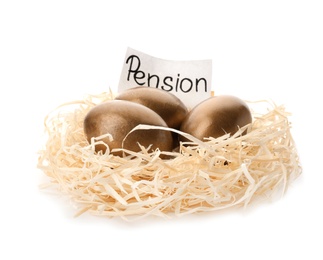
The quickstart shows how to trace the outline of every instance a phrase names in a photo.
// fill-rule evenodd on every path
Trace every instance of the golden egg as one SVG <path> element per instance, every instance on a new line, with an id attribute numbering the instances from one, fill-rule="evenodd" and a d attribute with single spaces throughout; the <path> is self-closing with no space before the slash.
<path id="1" fill-rule="evenodd" d="M 252 122 L 252 116 L 248 105 L 242 100 L 234 96 L 224 95 L 212 97 L 200 103 L 189 112 L 182 124 L 180 130 L 189 134 L 201 140 L 208 137 L 212 137 L 216 138 L 228 133 L 232 134 L 236 133 L 238 129 Z M 185 138 L 181 138 L 182 141 L 186 140 Z"/>
<path id="2" fill-rule="evenodd" d="M 127 90 L 120 94 L 114 99 L 119 100 L 125 100 L 141 104 L 151 109 L 161 116 L 169 127 L 172 128 L 179 129 L 182 122 L 188 112 L 187 108 L 181 100 L 171 93 L 163 90 L 150 87 L 136 87 Z"/>
<path id="3" fill-rule="evenodd" d="M 133 102 L 121 100 L 113 100 L 98 105 L 89 111 L 84 120 L 84 132 L 89 142 L 91 141 L 91 138 L 100 136 L 108 133 L 112 135 L 113 140 L 111 140 L 107 137 L 102 140 L 111 150 L 115 148 L 122 148 L 122 143 L 124 139 L 131 130 L 139 124 L 143 124 L 167 127 L 165 121 L 156 113 L 150 109 L 142 105 Z M 170 132 L 162 130 L 137 130 L 128 135 L 124 142 L 123 148 L 136 152 L 141 151 L 138 143 L 146 147 L 152 145 L 151 149 L 155 150 L 158 148 L 162 151 L 170 151 L 172 148 L 172 136 Z M 106 151 L 106 146 L 102 144 L 99 144 L 95 146 L 95 151 Z M 115 152 L 112 154 L 122 156 L 122 152 Z"/>

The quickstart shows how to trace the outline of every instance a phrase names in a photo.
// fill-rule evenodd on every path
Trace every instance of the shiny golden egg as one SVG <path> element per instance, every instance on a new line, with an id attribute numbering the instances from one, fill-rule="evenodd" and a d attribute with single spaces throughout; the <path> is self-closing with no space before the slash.
<path id="1" fill-rule="evenodd" d="M 214 96 L 200 103 L 189 112 L 183 122 L 180 130 L 189 134 L 201 140 L 205 138 L 212 137 L 216 138 L 228 133 L 232 134 L 236 133 L 238 129 L 252 122 L 252 116 L 248 105 L 238 97 L 226 95 Z M 186 140 L 185 138 L 181 138 L 182 141 Z"/>
<path id="2" fill-rule="evenodd" d="M 158 148 L 162 151 L 171 151 L 173 142 L 171 133 L 163 130 L 137 130 L 127 135 L 132 129 L 140 124 L 168 127 L 163 119 L 156 113 L 152 110 L 140 104 L 128 101 L 120 100 L 111 100 L 96 106 L 89 111 L 84 120 L 84 132 L 89 143 L 93 137 L 98 137 L 107 134 L 111 134 L 113 141 L 108 137 L 103 138 L 102 140 L 106 145 L 102 144 L 97 144 L 95 147 L 96 152 L 101 151 L 105 153 L 107 144 L 111 150 L 117 148 L 124 148 L 136 152 L 140 151 L 139 144 L 149 148 L 150 144 L 153 151 Z M 122 156 L 123 152 L 111 152 L 115 155 Z"/>

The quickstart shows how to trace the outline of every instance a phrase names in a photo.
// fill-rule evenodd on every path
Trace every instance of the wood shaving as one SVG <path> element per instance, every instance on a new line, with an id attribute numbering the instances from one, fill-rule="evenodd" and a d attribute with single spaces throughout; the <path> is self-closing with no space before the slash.
<path id="1" fill-rule="evenodd" d="M 191 141 L 181 144 L 179 151 L 174 152 L 148 151 L 147 147 L 142 147 L 140 152 L 127 151 L 128 156 L 123 158 L 110 154 L 109 148 L 105 154 L 95 152 L 94 147 L 103 137 L 92 138 L 91 143 L 88 143 L 83 132 L 83 120 L 88 111 L 99 103 L 113 99 L 115 95 L 111 92 L 97 95 L 89 95 L 82 100 L 61 105 L 45 118 L 46 142 L 44 149 L 39 151 L 38 167 L 49 177 L 51 186 L 69 196 L 78 209 L 76 216 L 87 212 L 91 214 L 110 217 L 121 217 L 126 220 L 142 218 L 150 215 L 168 217 L 172 215 L 178 216 L 200 212 L 221 210 L 232 207 L 246 206 L 258 198 L 269 198 L 277 192 L 285 193 L 290 183 L 301 174 L 301 167 L 293 138 L 290 131 L 291 125 L 288 119 L 289 115 L 283 106 L 277 106 L 266 101 L 248 102 L 253 114 L 253 123 L 240 129 L 234 136 L 225 135 L 218 138 L 207 138 L 202 142 L 187 134 L 171 129 L 165 128 L 183 135 Z M 152 126 L 140 125 L 135 129 L 148 129 Z M 160 159 L 161 154 L 168 155 L 170 159 Z M 248 133 L 244 136 L 239 135 L 248 127 Z"/>

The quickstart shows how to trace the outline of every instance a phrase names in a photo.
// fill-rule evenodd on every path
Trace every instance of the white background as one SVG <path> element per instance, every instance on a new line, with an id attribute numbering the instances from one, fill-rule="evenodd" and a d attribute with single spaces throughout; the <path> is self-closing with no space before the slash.
<path id="1" fill-rule="evenodd" d="M 308 0 L 234 1 L 87 1 L 11 1 L 0 1 L 0 50 L 1 122 L 0 235 L 0 259 L 243 259 L 323 259 L 322 243 L 323 221 L 322 118 L 322 95 L 317 92 L 323 88 L 323 9 L 319 1 Z M 43 145 L 43 119 L 49 111 L 62 103 L 82 98 L 86 93 L 97 94 L 117 86 L 127 46 L 160 58 L 177 60 L 204 59 L 213 59 L 213 88 L 216 93 L 233 94 L 248 100 L 271 99 L 280 104 L 284 104 L 293 114 L 291 121 L 303 168 L 303 175 L 294 182 L 284 197 L 272 203 L 266 203 L 246 211 L 233 211 L 165 220 L 152 218 L 136 223 L 127 223 L 119 219 L 105 219 L 84 214 L 78 218 L 73 218 L 75 211 L 64 196 L 52 195 L 40 191 L 38 186 L 43 180 L 42 172 L 36 169 L 38 149 Z"/>

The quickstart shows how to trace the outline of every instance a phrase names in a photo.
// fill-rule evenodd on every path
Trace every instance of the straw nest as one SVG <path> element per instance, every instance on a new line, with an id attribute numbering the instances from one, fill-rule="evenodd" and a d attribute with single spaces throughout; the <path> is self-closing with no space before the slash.
<path id="1" fill-rule="evenodd" d="M 217 139 L 209 138 L 202 142 L 186 135 L 191 141 L 191 145 L 181 145 L 178 152 L 167 153 L 172 159 L 161 159 L 159 150 L 148 153 L 146 147 L 141 147 L 142 151 L 137 153 L 129 151 L 129 156 L 123 158 L 110 154 L 109 150 L 104 154 L 94 152 L 95 143 L 100 142 L 100 136 L 88 144 L 83 132 L 83 120 L 88 111 L 99 103 L 113 99 L 114 95 L 110 92 L 97 95 L 90 95 L 81 100 L 62 105 L 50 113 L 45 119 L 46 141 L 45 147 L 39 153 L 38 167 L 49 177 L 49 185 L 69 196 L 78 209 L 76 215 L 88 212 L 92 214 L 113 217 L 118 216 L 128 220 L 132 217 L 143 217 L 148 215 L 165 216 L 175 215 L 179 216 L 196 212 L 213 211 L 236 206 L 245 206 L 258 198 L 269 198 L 279 191 L 284 194 L 288 186 L 301 172 L 298 155 L 290 131 L 289 115 L 284 108 L 264 101 L 258 102 L 248 102 L 253 114 L 253 123 L 247 126 L 249 130 L 248 134 L 241 136 L 244 128 L 233 136 L 223 136 Z M 147 129 L 151 126 L 137 126 L 141 129 Z"/>

